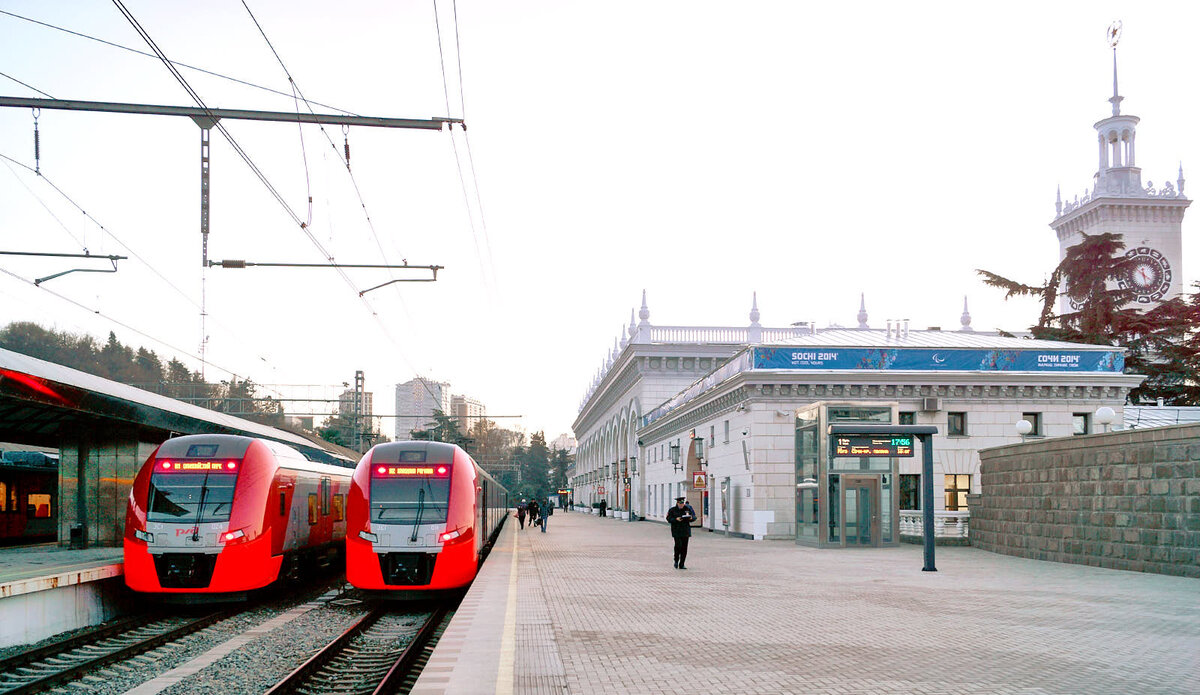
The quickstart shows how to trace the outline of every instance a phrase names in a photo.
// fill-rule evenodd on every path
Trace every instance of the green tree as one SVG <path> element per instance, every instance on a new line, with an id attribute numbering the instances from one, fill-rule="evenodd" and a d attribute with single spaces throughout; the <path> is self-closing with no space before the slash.
<path id="1" fill-rule="evenodd" d="M 1096 235 L 1083 234 L 1080 243 L 1069 248 L 1044 285 L 1028 285 L 982 269 L 978 270 L 987 285 L 1006 290 L 1006 297 L 1029 296 L 1040 300 L 1041 310 L 1037 323 L 1029 328 L 1033 338 L 1114 346 L 1126 349 L 1125 373 L 1145 374 L 1148 378 L 1129 394 L 1130 403 L 1151 402 L 1161 397 L 1165 403 L 1177 405 L 1200 405 L 1200 337 L 1200 293 L 1174 298 L 1144 312 L 1130 306 L 1137 293 L 1126 280 L 1133 262 L 1122 253 L 1125 247 L 1120 234 L 1105 233 Z M 1061 288 L 1065 288 L 1066 299 L 1073 310 L 1061 314 L 1054 313 Z"/>

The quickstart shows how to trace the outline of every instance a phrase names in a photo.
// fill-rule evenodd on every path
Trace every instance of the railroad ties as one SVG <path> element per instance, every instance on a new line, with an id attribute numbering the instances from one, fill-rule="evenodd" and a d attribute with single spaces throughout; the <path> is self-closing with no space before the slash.
<path id="1" fill-rule="evenodd" d="M 199 618 L 178 616 L 170 617 L 140 616 L 84 632 L 71 638 L 13 656 L 0 662 L 0 695 L 20 695 L 37 692 L 72 681 L 112 663 L 124 660 L 178 639 L 210 625 L 228 616 L 228 612 L 218 611 Z"/>
<path id="2" fill-rule="evenodd" d="M 328 645 L 268 691 L 266 695 L 281 695 L 285 693 L 312 695 L 335 693 L 380 693 L 396 691 L 406 681 L 413 682 L 417 671 L 428 658 L 428 650 L 451 614 L 449 608 L 441 607 L 431 611 L 404 611 L 383 607 L 376 607 Z"/>

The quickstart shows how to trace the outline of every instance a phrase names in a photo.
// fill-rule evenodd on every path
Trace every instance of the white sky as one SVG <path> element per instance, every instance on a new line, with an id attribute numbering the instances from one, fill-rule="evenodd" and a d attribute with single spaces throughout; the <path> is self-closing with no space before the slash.
<path id="1" fill-rule="evenodd" d="M 423 373 L 485 403 L 490 414 L 522 414 L 521 427 L 553 437 L 568 430 L 592 375 L 646 288 L 656 325 L 744 325 L 756 290 L 764 326 L 803 320 L 852 325 L 862 291 L 874 326 L 894 317 L 955 329 L 967 294 L 976 329 L 1024 329 L 1037 318 L 1032 302 L 1008 302 L 977 279 L 976 267 L 1038 282 L 1058 260 L 1051 229 L 1056 184 L 1067 199 L 1086 190 L 1097 165 L 1093 123 L 1110 114 L 1111 54 L 1103 35 L 1114 17 L 1125 22 L 1119 57 L 1123 112 L 1142 117 L 1137 152 L 1144 182 L 1174 180 L 1180 160 L 1200 188 L 1195 36 L 1200 3 L 979 3 L 613 2 L 461 0 L 457 5 L 467 123 L 487 235 L 471 192 L 468 212 L 447 133 L 352 128 L 351 163 L 380 241 L 373 239 L 348 178 L 316 126 L 303 129 L 313 204 L 311 232 L 342 263 L 444 264 L 438 283 L 401 284 L 368 294 L 369 309 L 333 270 L 209 270 L 210 363 L 266 384 L 341 384 L 362 368 L 379 413 L 392 413 L 393 385 Z M 198 366 L 200 271 L 198 128 L 185 118 L 41 111 L 42 172 L 188 296 L 187 300 L 133 257 L 111 275 L 73 273 L 44 286 L 88 307 L 87 311 L 0 273 L 0 323 L 27 319 L 148 347 Z M 365 115 L 422 118 L 447 114 L 431 2 L 250 1 L 250 5 L 306 97 Z M 185 92 L 156 61 L 0 14 L 0 71 L 61 99 L 192 105 Z M 127 0 L 126 5 L 170 58 L 287 91 L 287 80 L 239 1 L 170 3 Z M 317 250 L 214 129 L 210 256 L 265 262 L 322 262 Z M 131 255 L 28 172 L 0 162 L 0 250 L 71 252 Z M 305 169 L 296 125 L 225 122 L 300 217 L 307 218 Z M 144 50 L 145 46 L 114 5 L 105 2 L 0 0 L 1 9 Z M 211 107 L 293 111 L 292 100 L 183 69 L 183 74 Z M 33 165 L 31 112 L 0 108 L 0 154 Z M 452 3 L 438 2 L 450 84 L 450 116 L 460 116 Z M 71 263 L 0 256 L 0 269 L 30 279 L 71 267 Z M 1200 262 L 1185 221 L 1184 280 L 1197 280 Z M 389 279 L 384 271 L 349 273 L 359 291 Z M 39 96 L 0 76 L 0 96 Z M 180 349 L 175 351 L 118 325 L 113 318 Z M 210 381 L 228 375 L 210 366 Z M 327 127 L 340 150 L 342 133 Z"/>

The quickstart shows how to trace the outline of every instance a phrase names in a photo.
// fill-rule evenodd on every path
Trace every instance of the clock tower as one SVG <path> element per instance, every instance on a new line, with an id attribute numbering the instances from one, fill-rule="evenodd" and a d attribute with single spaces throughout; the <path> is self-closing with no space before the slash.
<path id="1" fill-rule="evenodd" d="M 1176 183 L 1167 182 L 1156 189 L 1151 181 L 1143 185 L 1135 157 L 1136 128 L 1140 118 L 1121 113 L 1117 82 L 1116 45 L 1120 35 L 1120 23 L 1115 23 L 1107 32 L 1113 49 L 1113 96 L 1108 100 L 1112 106 L 1112 115 L 1094 124 L 1097 134 L 1099 162 L 1091 190 L 1082 196 L 1064 203 L 1060 193 L 1056 202 L 1056 217 L 1051 225 L 1058 237 L 1061 262 L 1068 248 L 1081 242 L 1083 233 L 1094 235 L 1108 232 L 1122 234 L 1127 256 L 1136 261 L 1128 276 L 1117 281 L 1120 286 L 1132 288 L 1137 294 L 1132 306 L 1147 310 L 1183 292 L 1181 223 L 1185 212 L 1191 201 L 1184 196 L 1184 179 L 1181 165 Z M 1059 313 L 1076 311 L 1064 294 L 1060 300 Z"/>

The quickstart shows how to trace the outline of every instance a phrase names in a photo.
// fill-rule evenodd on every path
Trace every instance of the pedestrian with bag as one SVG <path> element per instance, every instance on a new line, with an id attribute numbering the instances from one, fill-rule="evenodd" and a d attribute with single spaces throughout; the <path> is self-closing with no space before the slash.
<path id="1" fill-rule="evenodd" d="M 677 497 L 675 506 L 667 512 L 666 519 L 670 525 L 672 535 L 674 542 L 674 567 L 682 570 L 687 569 L 685 565 L 689 541 L 691 536 L 691 528 L 690 524 L 696 517 L 694 510 L 686 501 L 686 497 Z"/>
<path id="2" fill-rule="evenodd" d="M 528 511 L 528 507 L 524 500 L 517 506 L 517 516 L 520 529 L 523 530 L 525 525 L 525 521 Z"/>
<path id="3" fill-rule="evenodd" d="M 540 506 L 538 504 L 536 500 L 531 500 L 528 505 L 528 507 L 530 518 L 530 524 L 534 526 L 538 525 L 541 514 Z"/>

